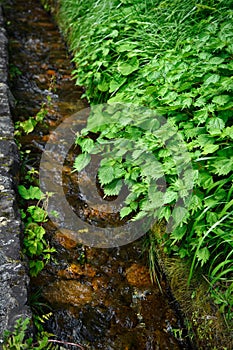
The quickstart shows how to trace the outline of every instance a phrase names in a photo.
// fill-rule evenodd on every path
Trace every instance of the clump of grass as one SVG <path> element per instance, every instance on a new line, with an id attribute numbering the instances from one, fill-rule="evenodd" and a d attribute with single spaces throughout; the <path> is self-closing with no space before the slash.
<path id="1" fill-rule="evenodd" d="M 77 1 L 60 1 L 60 15 L 63 29 L 68 37 L 70 47 L 74 54 L 74 62 L 78 65 L 74 73 L 78 85 L 85 86 L 86 90 L 86 96 L 94 103 L 104 102 L 130 81 L 135 81 L 138 71 L 131 77 L 122 76 L 118 70 L 120 62 L 128 61 L 133 57 L 137 57 L 140 69 L 153 59 L 159 57 L 167 50 L 180 47 L 187 38 L 197 30 L 201 30 L 200 21 L 205 19 L 206 15 L 222 16 L 217 7 L 208 6 L 208 4 L 197 6 L 195 1 L 185 2 L 181 0 L 165 1 L 121 1 L 117 0 L 113 1 L 88 1 L 81 0 Z"/>

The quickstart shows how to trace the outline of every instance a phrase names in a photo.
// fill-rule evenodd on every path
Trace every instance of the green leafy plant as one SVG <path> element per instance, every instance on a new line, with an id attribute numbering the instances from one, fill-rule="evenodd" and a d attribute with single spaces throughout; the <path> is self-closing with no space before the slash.
<path id="1" fill-rule="evenodd" d="M 232 150 L 233 128 L 232 124 L 233 94 L 232 66 L 233 48 L 232 1 L 208 1 L 204 4 L 193 1 L 185 2 L 180 0 L 168 1 L 88 1 L 79 0 L 79 7 L 75 0 L 67 1 L 60 1 L 61 19 L 65 19 L 64 32 L 68 37 L 76 66 L 74 74 L 77 84 L 85 87 L 85 95 L 93 106 L 101 102 L 109 104 L 108 111 L 98 111 L 97 106 L 89 118 L 87 128 L 78 135 L 76 143 L 80 146 L 82 153 L 75 159 L 74 168 L 79 171 L 90 162 L 92 154 L 99 153 L 104 154 L 98 173 L 98 179 L 106 195 L 117 195 L 125 184 L 130 192 L 121 213 L 122 218 L 129 215 L 135 219 L 153 216 L 160 220 L 169 221 L 172 215 L 175 225 L 171 233 L 165 233 L 162 238 L 166 253 L 190 260 L 191 265 L 189 282 L 197 269 L 201 268 L 206 274 L 213 289 L 219 284 L 224 285 L 223 290 L 228 299 L 227 304 L 232 307 L 231 289 L 232 277 L 232 187 L 233 165 Z M 116 110 L 112 114 L 110 106 L 114 103 L 132 103 L 137 106 L 144 106 L 154 111 L 156 115 L 162 115 L 183 139 L 192 163 L 192 174 L 191 181 L 186 168 L 186 174 L 180 179 L 176 175 L 174 160 L 165 141 L 165 146 L 159 143 L 156 134 L 160 129 L 151 116 L 140 112 L 135 119 L 130 115 L 120 118 Z M 168 187 L 162 196 L 160 188 L 151 186 L 161 175 L 161 167 Z M 173 210 L 178 197 L 185 201 L 185 210 L 181 207 Z M 143 128 L 143 123 L 152 124 L 149 135 Z M 191 199 L 186 195 L 190 190 L 190 186 L 194 186 Z M 224 298 L 222 306 L 221 310 L 226 310 Z"/>
<path id="2" fill-rule="evenodd" d="M 32 132 L 33 132 L 37 125 L 43 123 L 43 122 L 49 111 L 49 107 L 51 106 L 51 99 L 50 92 L 55 90 L 55 79 L 54 75 L 51 79 L 50 84 L 48 89 L 48 93 L 46 97 L 46 102 L 42 102 L 40 109 L 36 114 L 35 116 L 30 116 L 26 119 L 22 121 L 17 121 L 15 124 L 15 134 L 16 138 L 20 136 L 21 136 L 22 133 L 28 134 Z"/>
<path id="3" fill-rule="evenodd" d="M 44 330 L 44 324 L 52 315 L 52 309 L 49 304 L 43 301 L 41 294 L 41 290 L 39 289 L 29 295 L 29 301 L 30 307 L 33 313 L 33 323 L 35 326 L 38 332 L 43 332 Z"/>
<path id="4" fill-rule="evenodd" d="M 40 110 L 35 116 L 31 117 L 31 116 L 27 119 L 23 121 L 19 121 L 15 123 L 15 127 L 16 131 L 15 132 L 15 136 L 16 136 L 20 135 L 22 131 L 26 134 L 28 134 L 32 132 L 35 128 L 38 123 L 42 123 L 48 112 L 47 108 L 45 103 L 43 103 Z"/>
<path id="5" fill-rule="evenodd" d="M 36 276 L 44 267 L 51 259 L 51 254 L 55 252 L 55 248 L 49 246 L 49 245 L 45 239 L 46 232 L 42 225 L 42 224 L 48 220 L 48 214 L 45 208 L 40 207 L 40 202 L 52 194 L 44 195 L 41 191 L 39 187 L 30 185 L 29 189 L 22 185 L 21 184 L 18 188 L 19 193 L 24 200 L 28 201 L 37 200 L 36 205 L 28 205 L 26 211 L 21 209 L 21 216 L 24 221 L 25 226 L 24 231 L 24 238 L 23 242 L 24 246 L 24 251 L 30 259 L 29 262 L 30 272 L 31 276 Z"/>
<path id="6" fill-rule="evenodd" d="M 52 335 L 50 334 L 44 333 L 41 339 L 39 339 L 35 342 L 34 342 L 32 337 L 28 337 L 27 332 L 28 334 L 28 327 L 30 322 L 29 318 L 24 319 L 24 320 L 21 318 L 16 321 L 15 327 L 13 331 L 5 331 L 4 335 L 4 339 L 3 350 L 16 350 L 33 349 L 37 350 L 46 349 L 55 349 L 55 347 L 53 347 L 52 343 L 49 343 L 49 338 L 48 337 Z"/>
<path id="7" fill-rule="evenodd" d="M 181 144 L 179 149 L 175 150 L 173 144 L 180 141 L 176 134 L 176 130 L 169 123 L 165 124 L 163 118 L 155 117 L 154 113 L 149 111 L 144 108 L 131 106 L 121 108 L 121 104 L 112 104 L 99 107 L 93 109 L 93 113 L 89 118 L 87 126 L 77 138 L 76 143 L 81 147 L 82 153 L 76 159 L 74 165 L 75 170 L 79 171 L 86 166 L 91 159 L 90 153 L 100 153 L 105 155 L 104 159 L 101 161 L 98 176 L 100 183 L 104 190 L 105 195 L 109 196 L 118 195 L 123 185 L 127 186 L 130 192 L 125 201 L 125 207 L 120 211 L 121 219 L 130 214 L 134 214 L 134 221 L 145 216 L 161 219 L 165 216 L 168 220 L 171 213 L 168 206 L 170 202 L 172 204 L 180 197 L 184 201 L 189 195 L 189 185 L 192 185 L 192 179 L 194 174 L 188 165 L 183 167 L 183 183 L 174 186 L 177 180 L 177 169 L 178 165 L 174 158 L 182 157 L 183 162 L 189 163 L 188 155 L 184 147 Z M 171 185 L 169 189 L 165 194 L 164 186 L 156 182 L 163 179 L 165 176 L 166 183 Z M 99 137 L 96 138 L 95 143 L 89 137 L 90 132 L 101 133 Z M 107 125 L 99 122 L 103 113 L 108 121 Z M 188 181 L 185 191 L 181 191 L 181 187 Z M 164 153 L 164 148 L 165 144 L 169 150 Z M 176 222 L 175 213 L 179 210 L 176 208 L 173 214 Z M 182 221 L 177 217 L 177 223 Z"/>
<path id="8" fill-rule="evenodd" d="M 36 178 L 37 178 L 39 174 L 38 170 L 37 170 L 33 167 L 32 167 L 26 172 L 25 176 L 25 180 L 29 183 L 34 183 Z"/>
<path id="9" fill-rule="evenodd" d="M 15 77 L 21 75 L 22 73 L 20 69 L 16 66 L 12 64 L 10 64 L 9 69 L 9 71 L 10 79 L 14 79 Z"/>
<path id="10" fill-rule="evenodd" d="M 29 327 L 30 321 L 29 317 L 24 319 L 20 318 L 16 321 L 15 326 L 13 331 L 4 331 L 4 337 L 3 350 L 26 350 L 26 349 L 30 350 L 34 349 L 35 350 L 43 350 L 41 349 L 47 350 L 51 349 L 56 350 L 60 349 L 60 345 L 65 345 L 75 347 L 84 350 L 84 349 L 80 344 L 76 343 L 66 342 L 57 340 L 51 338 L 55 335 L 45 332 L 40 332 L 37 336 L 35 340 L 30 336 L 28 327 Z"/>

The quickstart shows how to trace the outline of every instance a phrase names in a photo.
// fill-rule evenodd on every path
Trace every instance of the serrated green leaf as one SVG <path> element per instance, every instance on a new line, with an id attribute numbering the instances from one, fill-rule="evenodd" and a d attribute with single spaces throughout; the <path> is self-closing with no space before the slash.
<path id="1" fill-rule="evenodd" d="M 182 109 L 186 107 L 188 107 L 189 108 L 192 104 L 193 101 L 191 97 L 187 98 L 184 98 L 182 101 Z"/>
<path id="2" fill-rule="evenodd" d="M 171 210 L 169 206 L 164 206 L 161 208 L 159 208 L 157 215 L 159 216 L 156 218 L 160 220 L 163 219 L 163 218 L 168 222 L 171 216 Z"/>
<path id="3" fill-rule="evenodd" d="M 207 86 L 211 84 L 215 84 L 220 80 L 220 76 L 217 74 L 213 74 L 209 76 L 208 77 L 204 82 L 204 85 Z"/>
<path id="4" fill-rule="evenodd" d="M 216 173 L 220 175 L 226 175 L 233 171 L 233 157 L 229 157 L 231 158 L 223 158 L 217 159 L 212 162 L 211 161 L 211 166 L 215 169 L 214 173 Z"/>
<path id="5" fill-rule="evenodd" d="M 152 209 L 159 208 L 164 205 L 164 193 L 160 191 L 158 191 L 152 196 L 154 197 L 150 196 L 150 206 Z"/>
<path id="6" fill-rule="evenodd" d="M 144 211 L 140 211 L 136 216 L 131 219 L 132 221 L 136 221 L 140 220 L 146 216 L 148 215 L 148 213 Z"/>
<path id="7" fill-rule="evenodd" d="M 203 207 L 202 200 L 200 197 L 201 196 L 193 195 L 192 196 L 190 200 L 188 205 L 188 209 L 194 213 L 197 210 L 202 208 Z M 212 177 L 211 178 L 212 180 Z"/>
<path id="8" fill-rule="evenodd" d="M 195 101 L 194 106 L 197 107 L 201 107 L 206 105 L 206 98 L 205 98 L 201 96 L 202 97 L 200 97 Z"/>
<path id="9" fill-rule="evenodd" d="M 175 101 L 176 101 L 177 97 L 178 97 L 178 93 L 174 91 L 170 91 L 163 97 L 163 101 L 167 103 L 167 104 L 172 103 Z"/>
<path id="10" fill-rule="evenodd" d="M 214 212 L 208 211 L 206 216 L 206 220 L 208 224 L 212 226 L 214 224 L 219 220 L 218 214 Z"/>
<path id="11" fill-rule="evenodd" d="M 222 106 L 228 103 L 231 99 L 232 98 L 228 95 L 217 95 L 219 96 L 215 96 L 212 101 L 217 104 L 221 106 Z"/>
<path id="12" fill-rule="evenodd" d="M 208 248 L 206 247 L 202 248 L 197 251 L 197 257 L 198 261 L 202 262 L 201 263 L 201 267 L 202 266 L 208 261 L 210 257 L 210 253 Z"/>
<path id="13" fill-rule="evenodd" d="M 143 176 L 151 178 L 155 180 L 160 178 L 164 176 L 164 170 L 162 166 L 159 162 L 155 160 L 155 161 L 148 164 L 147 162 L 145 165 L 144 164 L 141 172 L 141 176 Z"/>
<path id="14" fill-rule="evenodd" d="M 123 207 L 120 211 L 120 215 L 121 219 L 125 217 L 130 214 L 133 210 L 131 207 Z"/>
<path id="15" fill-rule="evenodd" d="M 135 167 L 129 170 L 130 178 L 135 181 L 137 181 L 138 178 L 140 174 L 140 169 L 139 167 Z"/>
<path id="16" fill-rule="evenodd" d="M 111 183 L 114 179 L 114 170 L 112 166 L 100 166 L 99 170 L 98 171 L 98 177 L 100 182 L 102 186 Z"/>
<path id="17" fill-rule="evenodd" d="M 75 172 L 76 171 L 80 171 L 86 167 L 89 163 L 91 161 L 91 157 L 88 153 L 85 153 L 78 155 L 75 160 L 74 165 Z"/>
<path id="18" fill-rule="evenodd" d="M 178 252 L 180 258 L 182 259 L 188 256 L 190 256 L 189 251 L 189 250 L 182 248 L 180 248 Z"/>
<path id="19" fill-rule="evenodd" d="M 104 113 L 103 106 L 101 105 L 95 105 L 97 106 L 92 106 L 91 112 L 88 118 L 87 122 L 87 126 L 85 130 L 92 131 L 100 131 L 98 130 L 104 126 L 107 122 L 106 117 Z"/>
<path id="20" fill-rule="evenodd" d="M 177 206 L 177 208 L 176 206 L 172 212 L 172 217 L 174 221 L 175 225 L 175 227 L 176 227 L 181 224 L 184 220 L 188 212 L 186 208 L 179 206 Z"/>
<path id="21" fill-rule="evenodd" d="M 91 153 L 91 152 L 93 149 L 95 145 L 94 141 L 93 140 L 89 138 L 85 138 L 84 140 L 83 138 L 80 144 L 81 148 L 82 148 L 82 152 L 84 152 Z"/>
<path id="22" fill-rule="evenodd" d="M 39 260 L 36 261 L 32 260 L 30 262 L 29 260 L 30 274 L 32 277 L 36 277 L 41 270 L 43 270 L 44 266 L 44 262 Z"/>
<path id="23" fill-rule="evenodd" d="M 122 187 L 122 180 L 120 180 L 116 179 L 118 180 L 113 180 L 111 183 L 104 185 L 104 191 L 105 195 L 110 196 L 114 196 L 119 194 Z"/>
<path id="24" fill-rule="evenodd" d="M 167 190 L 164 195 L 164 204 L 172 203 L 172 202 L 177 200 L 178 198 L 178 193 L 170 190 Z"/>
<path id="25" fill-rule="evenodd" d="M 117 162 L 116 162 L 113 167 L 114 173 L 114 178 L 122 178 L 125 174 L 126 172 L 123 167 L 122 164 L 121 164 Z"/>
<path id="26" fill-rule="evenodd" d="M 141 154 L 142 154 L 146 151 L 143 149 L 137 149 L 133 151 L 132 156 L 133 160 L 135 160 L 139 158 Z"/>
<path id="27" fill-rule="evenodd" d="M 213 142 L 210 135 L 206 134 L 203 134 L 199 135 L 197 139 L 198 141 L 198 145 L 202 147 L 206 146 L 207 145 L 212 143 Z"/>
<path id="28" fill-rule="evenodd" d="M 203 153 L 204 155 L 213 153 L 219 149 L 219 145 L 212 144 L 208 144 L 204 146 Z"/>
<path id="29" fill-rule="evenodd" d="M 209 113 L 207 108 L 203 108 L 199 110 L 194 112 L 194 120 L 196 120 L 200 123 L 204 123 L 207 120 Z"/>
<path id="30" fill-rule="evenodd" d="M 131 202 L 130 204 L 130 208 L 135 211 L 136 210 L 138 209 L 139 205 L 139 203 L 137 202 Z"/>
<path id="31" fill-rule="evenodd" d="M 173 244 L 178 241 L 182 239 L 184 236 L 187 230 L 187 226 L 180 226 L 176 228 L 172 231 L 171 238 L 173 241 L 172 245 Z"/>
<path id="32" fill-rule="evenodd" d="M 215 118 L 211 118 L 207 124 L 207 129 L 210 134 L 214 136 L 219 135 L 221 134 L 223 129 L 225 126 L 225 125 L 224 121 L 220 118 L 214 117 Z"/>

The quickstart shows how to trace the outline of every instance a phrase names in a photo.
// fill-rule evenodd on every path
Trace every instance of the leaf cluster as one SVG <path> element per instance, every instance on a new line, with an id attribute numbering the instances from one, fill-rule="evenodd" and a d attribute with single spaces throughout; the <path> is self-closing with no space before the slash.
<path id="1" fill-rule="evenodd" d="M 69 39 L 76 66 L 74 73 L 77 84 L 86 87 L 85 95 L 93 105 L 100 102 L 117 103 L 132 103 L 155 111 L 154 115 L 132 111 L 124 116 L 114 106 L 114 111 L 109 110 L 99 111 L 97 106 L 89 118 L 87 127 L 76 139 L 83 153 L 75 160 L 75 169 L 79 171 L 91 161 L 91 154 L 100 153 L 105 155 L 100 165 L 98 176 L 106 194 L 118 194 L 124 184 L 129 188 L 129 194 L 121 213 L 122 217 L 133 213 L 136 220 L 144 216 L 149 216 L 172 221 L 172 232 L 164 235 L 165 250 L 171 254 L 176 254 L 191 261 L 190 279 L 199 266 L 205 271 L 213 289 L 218 283 L 225 284 L 227 291 L 232 279 L 232 221 L 233 213 L 232 200 L 233 152 L 232 148 L 233 130 L 232 120 L 233 102 L 233 60 L 233 20 L 232 1 L 208 1 L 204 4 L 193 1 L 186 2 L 177 0 L 169 1 L 92 1 L 66 1 L 61 1 L 61 17 L 66 19 L 65 32 Z M 167 121 L 167 130 L 155 116 L 162 115 Z M 90 132 L 96 132 L 98 136 L 95 141 L 90 138 Z M 226 292 L 229 305 L 232 305 L 232 294 Z M 182 143 L 186 144 L 180 153 L 176 146 Z M 174 206 L 180 198 L 180 206 Z M 185 165 L 191 163 L 192 169 Z M 166 183 L 166 188 L 160 184 Z M 183 165 L 179 165 L 179 158 Z M 191 199 L 189 194 L 192 189 Z"/>
<path id="2" fill-rule="evenodd" d="M 55 77 L 53 76 L 50 81 L 50 84 L 48 89 L 48 93 L 46 97 L 46 102 L 42 103 L 39 111 L 34 116 L 30 116 L 26 119 L 22 121 L 19 121 L 15 122 L 15 135 L 16 137 L 20 137 L 23 133 L 28 134 L 32 132 L 33 132 L 37 125 L 43 123 L 45 119 L 49 112 L 49 108 L 51 105 L 51 97 L 50 93 L 55 90 Z"/>
<path id="3" fill-rule="evenodd" d="M 24 237 L 23 241 L 24 247 L 24 251 L 29 258 L 29 262 L 30 272 L 31 276 L 36 276 L 44 267 L 46 263 L 48 263 L 51 258 L 51 254 L 55 252 L 56 250 L 50 247 L 45 238 L 46 232 L 42 224 L 48 220 L 48 214 L 46 210 L 42 207 L 40 205 L 41 200 L 44 200 L 46 197 L 41 191 L 39 187 L 31 185 L 28 189 L 23 185 L 18 186 L 18 191 L 21 197 L 26 201 L 28 201 L 27 209 L 25 210 L 21 209 L 21 216 L 24 222 Z M 36 205 L 29 205 L 33 200 L 37 200 Z"/>
<path id="4" fill-rule="evenodd" d="M 12 332 L 9 331 L 5 331 L 4 335 L 4 339 L 3 350 L 20 350 L 33 349 L 37 350 L 48 349 L 57 349 L 50 343 L 49 342 L 49 338 L 50 334 L 45 333 L 34 343 L 32 337 L 28 337 L 28 328 L 30 323 L 30 319 L 29 318 L 25 318 L 25 319 L 20 318 L 16 321 L 14 329 Z"/>

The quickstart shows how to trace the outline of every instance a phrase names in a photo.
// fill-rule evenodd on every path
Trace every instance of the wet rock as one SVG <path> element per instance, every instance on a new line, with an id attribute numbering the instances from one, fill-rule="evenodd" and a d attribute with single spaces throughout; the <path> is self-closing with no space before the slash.
<path id="1" fill-rule="evenodd" d="M 48 286 L 44 289 L 43 294 L 44 298 L 48 300 L 51 304 L 64 305 L 70 304 L 76 306 L 84 305 L 91 302 L 93 299 L 93 290 L 91 286 L 86 285 L 74 280 L 59 280 L 61 281 L 56 281 Z"/>
<path id="2" fill-rule="evenodd" d="M 101 343 L 101 340 L 107 332 L 110 326 L 111 319 L 113 316 L 112 311 L 104 307 L 95 307 L 87 306 L 81 310 L 76 310 L 76 314 L 66 310 L 59 310 L 55 311 L 53 315 L 46 323 L 46 329 L 53 332 L 55 330 L 60 339 L 64 341 L 70 341 L 78 343 L 86 343 L 90 344 L 87 349 L 95 349 L 100 348 L 96 345 L 99 339 Z M 93 346 L 91 345 L 93 342 Z"/>
<path id="3" fill-rule="evenodd" d="M 68 269 L 58 271 L 58 276 L 64 278 L 71 279 L 69 278 L 78 279 L 82 277 L 94 277 L 96 274 L 96 270 L 93 268 L 88 264 L 83 265 L 72 263 L 66 268 Z"/>
<path id="4" fill-rule="evenodd" d="M 126 271 L 126 277 L 129 283 L 134 286 L 138 286 L 138 287 L 151 285 L 151 282 L 149 273 L 148 268 L 147 268 L 136 263 L 133 263 Z"/>
<path id="5" fill-rule="evenodd" d="M 167 309 L 160 302 L 161 295 L 153 293 L 145 296 L 144 299 L 141 300 L 140 305 L 140 312 L 142 316 L 143 320 L 146 324 L 152 323 L 155 328 L 160 329 L 166 327 L 165 322 L 165 316 Z"/>
<path id="6" fill-rule="evenodd" d="M 114 321 L 115 321 L 117 325 L 119 325 L 124 328 L 128 328 L 130 329 L 136 327 L 136 326 L 138 323 L 137 315 L 136 314 L 130 307 L 122 306 L 120 307 L 119 307 L 115 310 L 114 311 Z"/>
<path id="7" fill-rule="evenodd" d="M 112 315 L 111 310 L 104 308 L 106 307 L 100 306 L 93 308 L 89 306 L 84 311 L 82 314 L 82 318 L 83 326 L 81 333 L 85 339 L 86 339 L 93 342 L 94 341 L 98 338 L 99 338 L 105 335 L 107 330 L 110 326 L 110 321 L 112 317 Z"/>
<path id="8" fill-rule="evenodd" d="M 95 277 L 92 281 L 92 285 L 94 290 L 96 291 L 101 289 L 106 291 L 108 287 L 108 282 L 106 278 L 102 277 Z"/>
<path id="9" fill-rule="evenodd" d="M 63 231 L 57 231 L 55 235 L 55 238 L 59 244 L 61 244 L 64 248 L 68 249 L 75 248 L 78 244 L 77 240 L 73 237 L 71 231 L 67 229 L 63 229 Z"/>
<path id="10" fill-rule="evenodd" d="M 70 311 L 66 310 L 55 310 L 50 318 L 45 322 L 45 326 L 48 332 L 50 332 L 54 334 L 62 341 L 80 342 L 82 341 L 81 332 L 83 325 L 81 318 L 76 317 L 76 315 L 73 315 Z"/>

